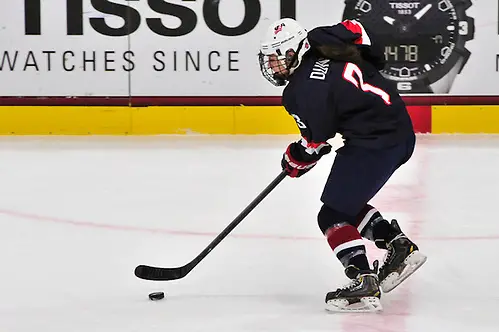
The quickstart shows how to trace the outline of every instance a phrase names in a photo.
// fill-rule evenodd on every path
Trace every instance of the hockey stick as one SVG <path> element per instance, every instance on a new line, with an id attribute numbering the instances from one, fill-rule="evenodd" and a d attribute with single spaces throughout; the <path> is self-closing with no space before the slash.
<path id="1" fill-rule="evenodd" d="M 173 268 L 166 268 L 143 265 L 136 266 L 135 275 L 139 278 L 147 280 L 163 281 L 180 279 L 184 277 L 200 262 L 237 226 L 277 185 L 287 176 L 284 170 L 246 207 L 246 208 L 195 258 L 190 262 L 184 266 Z"/>

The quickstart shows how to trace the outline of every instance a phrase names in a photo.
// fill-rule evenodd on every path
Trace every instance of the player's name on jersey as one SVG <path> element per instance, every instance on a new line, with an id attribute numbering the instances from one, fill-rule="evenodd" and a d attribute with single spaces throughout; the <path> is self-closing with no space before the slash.
<path id="1" fill-rule="evenodd" d="M 329 66 L 331 60 L 327 59 L 319 59 L 315 64 L 313 68 L 311 73 L 310 78 L 320 80 L 325 80 L 327 72 L 328 72 Z"/>

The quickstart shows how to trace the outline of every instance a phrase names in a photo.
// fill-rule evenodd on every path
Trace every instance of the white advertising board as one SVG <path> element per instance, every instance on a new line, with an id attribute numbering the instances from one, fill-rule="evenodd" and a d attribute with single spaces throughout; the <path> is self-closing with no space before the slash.
<path id="1" fill-rule="evenodd" d="M 282 16 L 293 15 L 307 30 L 319 25 L 329 25 L 341 22 L 346 12 L 351 16 L 357 16 L 385 36 L 387 59 L 393 62 L 387 75 L 398 81 L 403 93 L 432 93 L 462 95 L 499 95 L 499 61 L 498 0 L 475 0 L 469 7 L 462 0 L 306 0 L 25 0 L 5 2 L 0 12 L 0 96 L 142 96 L 278 96 L 282 90 L 267 83 L 260 73 L 257 58 L 260 40 L 268 25 Z M 433 60 L 440 64 L 433 75 L 439 83 L 425 81 L 424 74 L 419 83 L 438 87 L 428 91 L 410 88 L 417 79 L 412 73 L 434 67 Z M 409 29 L 408 35 L 396 34 L 397 29 Z M 445 65 L 446 60 L 455 61 L 455 65 Z M 393 40 L 386 40 L 386 36 L 398 36 Z M 413 21 L 422 21 L 420 25 L 413 25 Z M 412 50 L 413 55 L 403 51 Z"/>

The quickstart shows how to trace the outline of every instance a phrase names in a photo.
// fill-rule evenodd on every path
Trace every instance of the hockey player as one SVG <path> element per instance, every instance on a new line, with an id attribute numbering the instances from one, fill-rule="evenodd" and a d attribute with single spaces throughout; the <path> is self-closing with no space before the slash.
<path id="1" fill-rule="evenodd" d="M 264 77 L 276 86 L 286 86 L 283 93 L 282 102 L 286 110 L 295 120 L 302 136 L 300 140 L 289 145 L 283 155 L 281 165 L 290 177 L 300 177 L 314 167 L 321 157 L 330 152 L 332 148 L 326 141 L 341 133 L 345 145 L 339 148 L 321 197 L 323 205 L 318 214 L 318 223 L 330 246 L 344 267 L 347 277 L 352 280 L 349 284 L 326 294 L 326 309 L 333 311 L 376 311 L 382 308 L 379 300 L 382 292 L 391 291 L 423 264 L 426 258 L 417 247 L 401 230 L 395 220 L 390 223 L 373 207 L 367 204 L 384 185 L 395 171 L 411 158 L 415 145 L 415 136 L 412 124 L 404 103 L 398 93 L 379 72 L 384 66 L 384 54 L 359 21 L 348 20 L 332 26 L 318 27 L 308 32 L 292 19 L 281 19 L 270 26 L 261 45 L 259 57 L 260 68 Z M 362 237 L 374 241 L 377 247 L 387 250 L 383 265 L 379 270 L 377 261 L 370 267 Z"/>

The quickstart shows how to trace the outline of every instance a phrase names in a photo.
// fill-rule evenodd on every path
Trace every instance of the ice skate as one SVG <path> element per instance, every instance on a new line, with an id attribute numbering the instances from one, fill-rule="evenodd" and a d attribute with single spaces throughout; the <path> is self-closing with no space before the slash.
<path id="1" fill-rule="evenodd" d="M 336 291 L 327 293 L 325 301 L 326 303 L 326 310 L 333 312 L 372 312 L 381 311 L 382 307 L 380 301 L 381 292 L 380 292 L 377 274 L 378 261 L 375 262 L 374 270 L 362 271 L 352 265 L 349 266 L 344 270 L 348 277 L 352 279 L 350 283 L 343 287 L 336 290 Z"/>
<path id="2" fill-rule="evenodd" d="M 416 244 L 411 241 L 401 232 L 400 228 L 395 220 L 392 220 L 391 225 L 401 233 L 388 243 L 381 245 L 377 242 L 377 246 L 380 247 L 386 246 L 387 252 L 383 264 L 378 274 L 380 285 L 383 292 L 387 293 L 391 291 L 399 285 L 425 263 L 427 257 L 420 252 Z"/>

